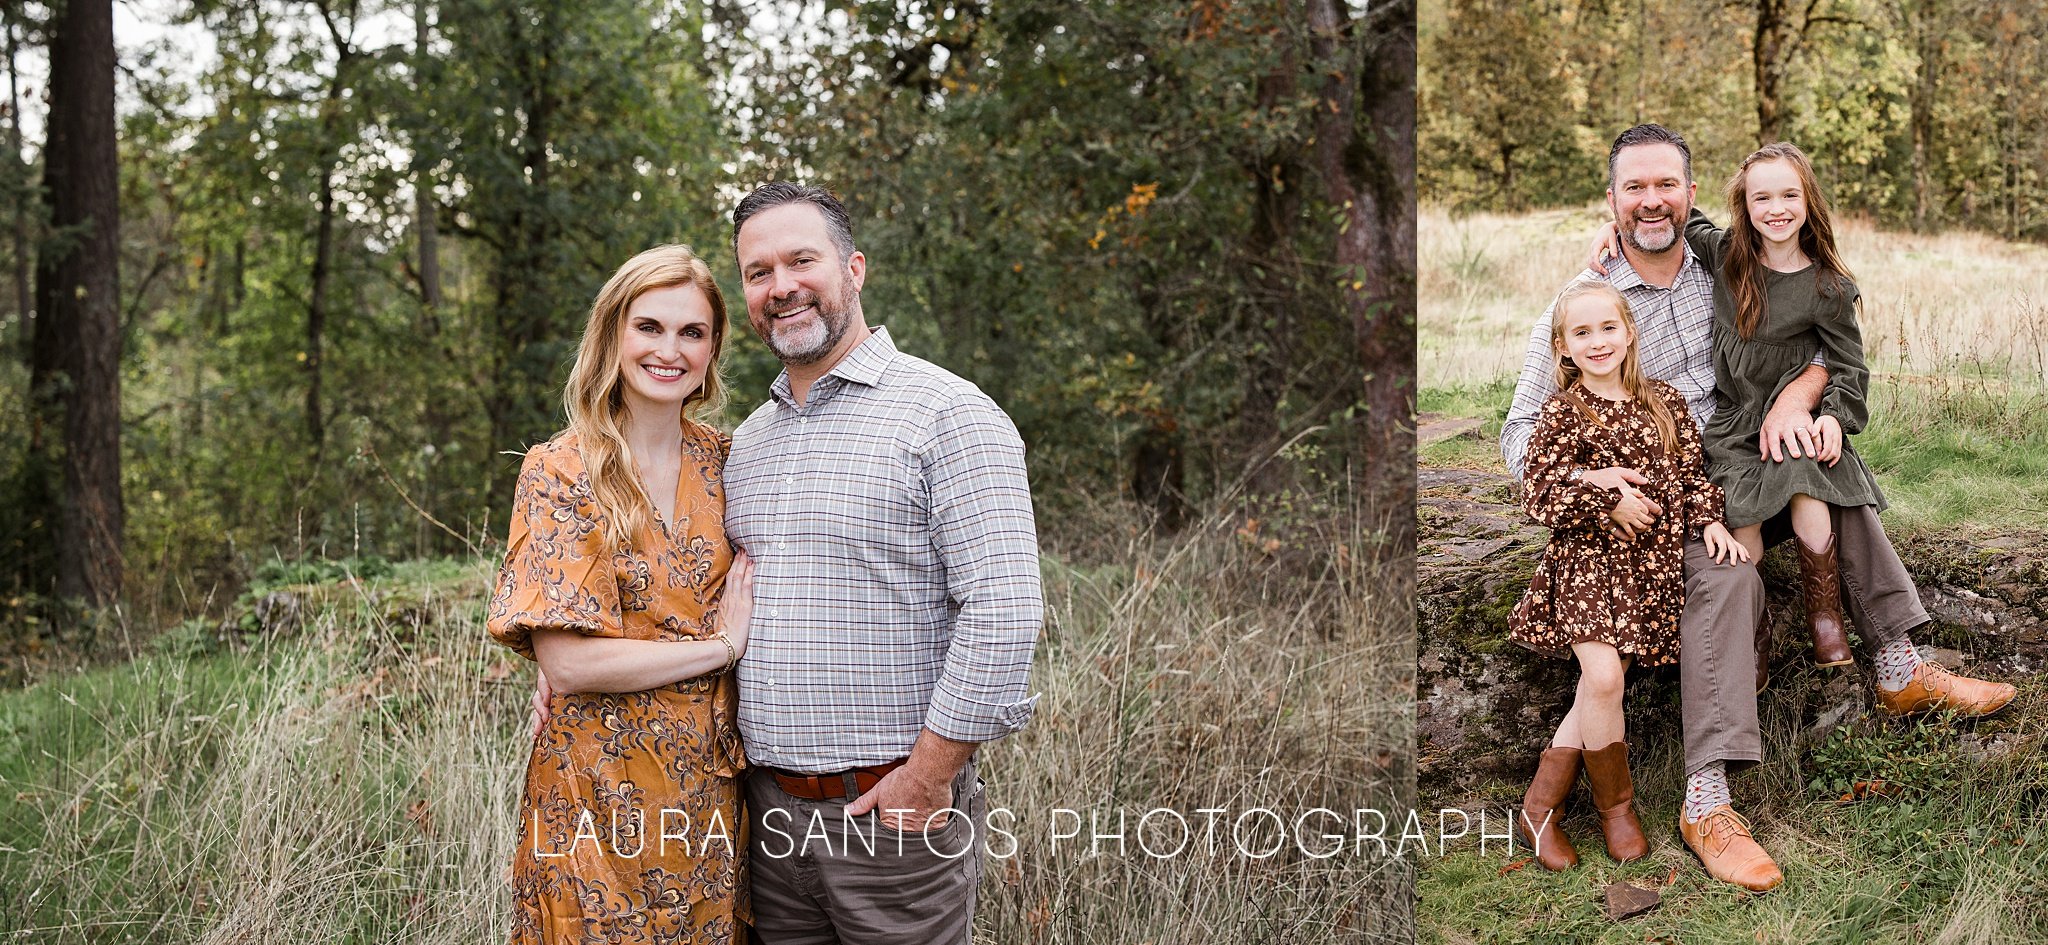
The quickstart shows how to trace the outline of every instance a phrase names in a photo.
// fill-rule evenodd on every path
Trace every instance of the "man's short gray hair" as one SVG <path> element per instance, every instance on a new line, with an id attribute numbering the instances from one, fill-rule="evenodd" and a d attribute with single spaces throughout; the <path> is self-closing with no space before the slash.
<path id="1" fill-rule="evenodd" d="M 1615 170 L 1620 152 L 1627 147 L 1652 144 L 1667 144 L 1675 147 L 1682 156 L 1684 179 L 1686 183 L 1692 183 L 1690 150 L 1683 137 L 1659 124 L 1646 123 L 1636 125 L 1622 132 L 1613 142 L 1609 156 L 1609 189 L 1615 184 Z"/>
<path id="2" fill-rule="evenodd" d="M 739 202 L 733 212 L 733 245 L 736 256 L 740 229 L 748 219 L 761 212 L 791 203 L 808 203 L 817 207 L 825 221 L 830 239 L 844 262 L 856 252 L 850 217 L 844 206 L 828 189 L 786 181 L 776 181 L 758 187 Z"/>

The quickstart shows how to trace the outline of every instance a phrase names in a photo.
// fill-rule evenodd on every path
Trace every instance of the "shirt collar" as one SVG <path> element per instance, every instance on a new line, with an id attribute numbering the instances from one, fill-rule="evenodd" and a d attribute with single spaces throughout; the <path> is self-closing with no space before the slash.
<path id="1" fill-rule="evenodd" d="M 898 353 L 885 325 L 870 329 L 870 336 L 846 356 L 824 377 L 837 378 L 871 387 L 877 385 Z M 790 380 L 786 368 L 777 377 L 771 387 L 771 395 L 780 402 L 795 406 Z M 820 385 L 813 384 L 811 400 L 815 400 Z"/>
<path id="2" fill-rule="evenodd" d="M 1666 291 L 1665 287 L 1655 285 L 1647 282 L 1634 270 L 1625 253 L 1617 253 L 1607 264 L 1609 270 L 1608 283 L 1619 290 L 1642 288 Z M 1701 267 L 1700 261 L 1682 237 L 1679 242 L 1682 252 L 1682 260 L 1678 276 L 1683 277 L 1688 270 Z M 1678 284 L 1675 279 L 1672 289 Z"/>

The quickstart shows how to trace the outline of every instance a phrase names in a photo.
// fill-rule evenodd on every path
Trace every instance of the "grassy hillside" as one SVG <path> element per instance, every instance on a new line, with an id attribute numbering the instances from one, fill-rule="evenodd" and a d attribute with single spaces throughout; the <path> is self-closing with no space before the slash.
<path id="1" fill-rule="evenodd" d="M 146 655 L 117 666 L 48 678 L 0 696 L 0 928 L 36 942 L 471 942 L 504 940 L 510 908 L 503 874 L 511 852 L 530 666 L 488 641 L 480 623 L 491 564 L 471 559 L 376 568 L 377 575 L 259 585 L 246 595 L 227 631 L 198 621 L 162 635 Z M 1394 598 L 1395 573 L 1373 561 L 1377 538 L 1340 510 L 1323 509 L 1297 527 L 1218 519 L 1171 543 L 1105 535 L 1117 566 L 1046 558 L 1047 616 L 1032 683 L 1045 697 L 1031 727 L 983 752 L 991 803 L 1018 812 L 1019 857 L 990 864 L 976 940 L 1003 943 L 1405 941 L 1410 934 L 1407 866 L 1368 855 L 1154 858 L 1049 846 L 1051 809 L 1139 814 L 1150 808 L 1395 808 L 1408 798 L 1412 654 L 1407 601 Z M 300 616 L 263 629 L 257 614 L 292 612 Z"/>
<path id="2" fill-rule="evenodd" d="M 1767 761 L 1735 779 L 1736 802 L 1788 875 L 1786 886 L 1760 897 L 1711 880 L 1678 838 L 1675 824 L 1684 775 L 1676 744 L 1638 744 L 1637 797 L 1653 845 L 1650 857 L 1622 867 L 1606 859 L 1582 792 L 1567 824 L 1582 853 L 1582 868 L 1554 876 L 1495 847 L 1483 856 L 1472 843 L 1425 860 L 1417 884 L 1420 940 L 1447 943 L 1610 942 L 2011 942 L 2048 940 L 2048 709 L 2039 675 L 2021 678 L 2021 700 L 1998 719 L 1958 724 L 1934 718 L 1902 723 L 1860 716 L 1816 741 L 1816 707 L 1766 695 L 1762 703 Z M 1854 440 L 1894 506 L 1884 517 L 1893 533 L 1938 534 L 1964 543 L 2001 535 L 2036 536 L 2048 522 L 2048 399 L 2042 340 L 2048 336 L 2048 250 L 1964 234 L 1924 237 L 1882 231 L 1848 220 L 1840 239 L 1867 301 L 1862 323 L 1874 370 L 1871 428 Z M 1581 265 L 1597 212 L 1586 210 L 1453 218 L 1440 209 L 1424 211 L 1420 227 L 1420 405 L 1426 413 L 1482 419 L 1480 429 L 1423 447 L 1424 465 L 1499 468 L 1496 442 L 1533 321 Z M 1664 903 L 1648 915 L 1617 924 L 1603 917 L 1602 888 L 1618 880 L 1661 889 Z M 1830 698 L 1859 708 L 1867 677 L 1851 676 L 1831 683 Z M 2040 634 L 2035 627 L 2005 627 L 2008 633 Z"/>
<path id="3" fill-rule="evenodd" d="M 1977 533 L 2048 527 L 2048 248 L 1971 234 L 1918 235 L 1878 230 L 1859 220 L 1841 221 L 1839 240 L 1866 300 L 1860 320 L 1873 373 L 1869 429 L 1853 440 L 1894 506 L 1886 518 L 1891 529 L 1961 529 Z M 1534 323 L 1562 285 L 1583 268 L 1591 235 L 1605 209 L 1590 207 L 1510 216 L 1483 214 L 1455 218 L 1440 208 L 1426 208 L 1418 221 L 1420 306 L 1418 369 L 1422 411 L 1487 419 L 1478 434 L 1424 448 L 1422 462 L 1437 465 L 1499 465 L 1494 445 Z"/>

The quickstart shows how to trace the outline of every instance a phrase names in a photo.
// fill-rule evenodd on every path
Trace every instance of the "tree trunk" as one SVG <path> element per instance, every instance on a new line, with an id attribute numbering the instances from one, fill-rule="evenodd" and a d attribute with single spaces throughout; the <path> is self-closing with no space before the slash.
<path id="1" fill-rule="evenodd" d="M 48 142 L 44 151 L 44 185 L 49 196 L 53 238 L 45 244 L 37 264 L 37 318 L 33 350 L 32 393 L 43 412 L 61 412 L 64 448 L 58 535 L 58 594 L 102 607 L 118 600 L 122 587 L 123 508 L 120 487 L 120 359 L 118 175 L 114 88 L 115 57 L 111 3 L 74 0 L 61 7 L 51 32 Z"/>
<path id="2" fill-rule="evenodd" d="M 523 12 L 509 11 L 509 36 L 520 62 L 520 107 L 526 118 L 520 158 L 528 186 L 511 215 L 503 249 L 498 253 L 494 275 L 496 368 L 488 404 L 493 461 L 488 476 L 491 501 L 498 506 L 508 501 L 518 462 L 496 458 L 499 451 L 542 440 L 549 434 L 553 415 L 547 394 L 553 366 L 541 350 L 548 333 L 548 288 L 541 284 L 553 269 L 545 263 L 555 232 L 550 204 L 551 172 L 548 152 L 557 92 L 553 83 L 553 20 L 559 11 L 549 4 L 531 35 Z"/>
<path id="3" fill-rule="evenodd" d="M 423 327 L 432 335 L 438 334 L 438 311 L 442 303 L 440 264 L 438 256 L 438 224 L 433 191 L 432 167 L 438 159 L 438 149 L 431 147 L 424 140 L 415 142 L 414 164 L 415 220 L 419 245 L 419 271 L 425 319 Z M 415 3 L 414 92 L 421 101 L 428 94 L 423 71 L 430 65 L 429 46 L 429 0 L 419 0 Z M 422 123 L 421 138 L 426 139 L 432 135 Z"/>
<path id="4" fill-rule="evenodd" d="M 1913 227 L 1916 232 L 1926 232 L 1930 225 L 1930 212 L 1933 201 L 1930 160 L 1933 117 L 1941 64 L 1941 13 L 1938 0 L 1920 0 L 1909 13 L 1909 27 L 1914 35 L 1920 59 L 1916 82 L 1910 96 L 1911 160 L 1914 200 Z"/>
<path id="5" fill-rule="evenodd" d="M 1317 61 L 1330 66 L 1321 94 L 1326 103 L 1316 138 L 1316 160 L 1331 202 L 1344 213 L 1334 257 L 1344 278 L 1343 299 L 1356 336 L 1365 391 L 1365 474 L 1369 487 L 1400 541 L 1411 540 L 1414 490 L 1414 445 L 1416 308 L 1415 303 L 1415 8 L 1411 0 L 1386 4 L 1358 24 L 1346 22 L 1339 0 L 1310 0 Z"/>
<path id="6" fill-rule="evenodd" d="M 414 145 L 413 178 L 421 299 L 420 331 L 427 356 L 434 359 L 442 355 L 441 326 L 442 287 L 438 245 L 438 211 L 434 194 L 433 168 L 441 155 L 431 117 L 422 115 Z M 423 501 L 430 510 L 441 506 L 439 463 L 450 441 L 450 422 L 438 391 L 429 389 L 423 403 L 423 419 L 428 441 L 434 452 L 425 474 Z M 415 37 L 413 69 L 415 101 L 425 103 L 429 93 L 426 72 L 431 66 L 429 13 L 431 0 L 416 0 L 414 5 Z M 446 537 L 438 529 L 423 532 L 426 551 L 450 550 Z"/>
<path id="7" fill-rule="evenodd" d="M 30 271 L 32 252 L 29 233 L 29 209 L 31 202 L 26 184 L 27 165 L 23 161 L 23 143 L 20 124 L 19 79 L 17 64 L 18 43 L 13 13 L 16 8 L 10 5 L 5 19 L 7 64 L 9 85 L 8 163 L 22 175 L 10 182 L 15 186 L 12 236 L 14 253 L 13 266 L 16 314 L 20 331 L 26 336 L 33 313 L 32 286 Z"/>
<path id="8" fill-rule="evenodd" d="M 311 295 L 307 309 L 305 367 L 306 374 L 305 423 L 311 460 L 317 464 L 323 453 L 325 436 L 323 403 L 324 345 L 330 310 L 330 292 L 334 265 L 336 201 L 334 179 L 340 172 L 343 126 L 344 90 L 348 85 L 358 53 L 324 5 L 320 8 L 337 55 L 334 71 L 322 104 L 320 121 L 321 149 L 319 160 L 320 187 L 318 196 L 315 253 L 311 275 Z"/>
<path id="9" fill-rule="evenodd" d="M 1780 91 L 1784 67 L 1789 57 L 1788 44 L 1791 40 L 1791 26 L 1786 17 L 1785 0 L 1757 0 L 1752 46 L 1753 84 L 1755 96 L 1759 147 L 1782 140 L 1782 121 Z"/>
<path id="10" fill-rule="evenodd" d="M 305 404 L 305 421 L 310 454 L 316 463 L 324 449 L 324 424 L 322 399 L 323 347 L 328 311 L 328 293 L 332 270 L 334 207 L 335 203 L 333 176 L 336 172 L 333 160 L 323 155 L 318 203 L 316 250 L 311 277 L 311 296 L 307 315 L 305 339 L 305 370 L 307 377 Z M 339 108 L 338 77 L 327 102 L 328 109 Z M 323 129 L 324 135 L 332 129 Z"/>
<path id="11" fill-rule="evenodd" d="M 1255 191 L 1248 236 L 1244 244 L 1253 255 L 1255 296 L 1238 309 L 1238 326 L 1246 354 L 1237 439 L 1247 447 L 1255 467 L 1245 487 L 1253 495 L 1272 494 L 1284 486 L 1285 467 L 1267 456 L 1280 440 L 1278 407 L 1292 379 L 1291 317 L 1301 300 L 1301 267 L 1295 247 L 1303 190 L 1308 181 L 1295 144 L 1282 141 L 1269 150 L 1246 154 L 1246 170 L 1253 180 Z M 1290 107 L 1299 87 L 1301 55 L 1290 42 L 1272 71 L 1257 79 L 1258 108 L 1268 111 Z M 1294 19 L 1295 2 L 1286 0 L 1280 6 L 1283 23 Z"/>
<path id="12" fill-rule="evenodd" d="M 1130 486 L 1135 500 L 1151 513 L 1154 526 L 1169 535 L 1183 529 L 1191 515 L 1186 496 L 1183 432 L 1178 418 L 1169 407 L 1145 410 L 1132 458 Z M 1150 265 L 1133 268 L 1140 275 L 1134 286 L 1134 298 L 1148 335 L 1160 351 L 1176 351 L 1175 321 L 1159 288 L 1162 276 Z"/>

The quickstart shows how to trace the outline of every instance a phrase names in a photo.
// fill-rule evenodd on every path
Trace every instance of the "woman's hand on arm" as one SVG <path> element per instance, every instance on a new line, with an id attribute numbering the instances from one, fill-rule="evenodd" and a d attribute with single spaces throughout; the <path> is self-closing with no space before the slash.
<path id="1" fill-rule="evenodd" d="M 718 632 L 731 642 L 738 655 L 744 655 L 748 642 L 754 595 L 754 565 L 749 556 L 743 551 L 737 553 L 727 574 L 721 595 Z"/>

